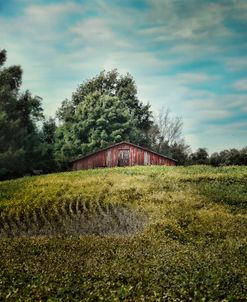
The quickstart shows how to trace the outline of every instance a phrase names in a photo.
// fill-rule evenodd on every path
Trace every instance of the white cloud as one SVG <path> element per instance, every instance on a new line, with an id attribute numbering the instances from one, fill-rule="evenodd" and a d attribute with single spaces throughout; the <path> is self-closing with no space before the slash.
<path id="1" fill-rule="evenodd" d="M 224 59 L 224 61 L 228 70 L 232 71 L 236 71 L 243 70 L 247 68 L 247 57 L 234 57 L 230 58 Z"/>
<path id="2" fill-rule="evenodd" d="M 0 17 L 0 26 L 5 29 L 3 33 L 4 36 L 8 35 L 25 41 L 25 39 L 31 40 L 31 42 L 35 43 L 45 42 L 51 44 L 54 40 L 54 42 L 64 37 L 65 32 L 61 33 L 64 19 L 72 15 L 70 14 L 78 14 L 79 11 L 83 11 L 84 8 L 80 5 L 76 4 L 72 2 L 64 2 L 66 3 L 36 5 L 32 5 L 28 6 L 23 10 L 23 14 L 11 18 L 11 19 L 4 17 L 5 16 Z"/>
<path id="3" fill-rule="evenodd" d="M 201 72 L 194 73 L 190 72 L 183 72 L 185 73 L 180 73 L 175 76 L 175 78 L 179 83 L 186 84 L 193 84 L 206 82 L 214 80 L 218 77 L 214 76 L 210 76 L 209 74 Z"/>
<path id="4" fill-rule="evenodd" d="M 247 21 L 247 4 L 246 0 L 233 0 L 231 1 L 232 5 L 232 8 L 231 13 L 233 17 L 234 18 L 241 21 Z"/>
<path id="5" fill-rule="evenodd" d="M 107 25 L 102 19 L 98 18 L 89 18 L 91 19 L 86 19 L 79 22 L 75 25 L 70 28 L 70 30 L 73 34 L 77 35 L 79 39 L 82 39 L 83 44 L 91 46 L 100 46 L 98 45 L 109 47 L 107 48 L 112 47 L 112 45 L 117 43 L 121 46 L 125 45 L 121 41 Z"/>
<path id="6" fill-rule="evenodd" d="M 63 3 L 57 3 L 41 5 L 33 4 L 27 7 L 25 10 L 26 17 L 30 19 L 33 23 L 45 25 L 54 23 L 59 21 L 59 19 L 69 14 L 73 13 L 77 13 L 81 12 L 82 13 L 84 9 L 83 9 L 82 5 L 80 5 L 74 2 L 65 2 Z"/>
<path id="7" fill-rule="evenodd" d="M 196 111 L 195 119 L 205 120 L 208 121 L 224 119 L 229 117 L 232 116 L 232 112 L 229 110 L 222 104 L 213 99 L 194 99 L 194 100 L 186 102 L 186 106 L 190 111 L 195 113 Z"/>
<path id="8" fill-rule="evenodd" d="M 247 79 L 242 79 L 240 80 L 236 82 L 235 82 L 233 86 L 235 87 L 235 89 L 242 91 L 247 91 Z"/>
<path id="9" fill-rule="evenodd" d="M 235 110 L 246 111 L 247 105 L 247 94 L 246 94 L 240 93 L 242 94 L 231 94 L 225 95 L 222 97 L 220 98 L 222 99 L 221 101 L 224 106 L 230 110 Z"/>
<path id="10" fill-rule="evenodd" d="M 149 0 L 149 2 L 151 9 L 146 19 L 152 24 L 157 24 L 150 29 L 144 30 L 141 33 L 154 36 L 157 41 L 181 40 L 202 40 L 223 37 L 227 37 L 233 34 L 225 25 L 224 22 L 226 14 L 229 10 L 229 6 L 221 4 L 204 2 L 186 1 L 186 7 L 183 2 L 181 2 L 178 10 L 178 4 L 176 1 L 168 0 Z"/>
<path id="11" fill-rule="evenodd" d="M 23 8 L 23 14 L 13 17 L 7 18 L 3 16 L 0 17 L 0 28 L 5 28 L 1 33 L 1 46 L 7 50 L 7 65 L 20 64 L 24 72 L 22 89 L 30 89 L 33 94 L 43 97 L 43 106 L 46 114 L 54 114 L 62 100 L 66 97 L 70 97 L 71 93 L 76 88 L 76 82 L 72 85 L 65 62 L 68 62 L 63 51 L 63 47 L 57 49 L 57 45 L 62 44 L 66 46 L 68 35 L 66 28 L 62 27 L 64 19 L 83 10 L 83 7 L 73 2 L 67 2 L 63 3 L 36 5 L 32 4 Z"/>
<path id="12" fill-rule="evenodd" d="M 217 53 L 221 53 L 222 49 L 219 47 L 215 45 L 204 45 L 196 43 L 190 42 L 192 41 L 189 41 L 185 42 L 179 42 L 179 43 L 172 46 L 169 50 L 172 53 L 179 53 L 184 55 L 193 57 L 194 58 L 200 56 L 207 55 L 211 55 Z"/>
<path id="13" fill-rule="evenodd" d="M 217 126 L 217 122 L 226 122 L 229 117 L 238 120 L 238 115 L 243 115 L 247 110 L 245 90 L 247 86 L 247 80 L 236 81 L 234 87 L 242 92 L 240 94 L 217 95 L 209 90 L 198 90 L 199 85 L 224 78 L 224 72 L 220 70 L 213 74 L 202 69 L 197 65 L 195 71 L 189 68 L 191 62 L 196 63 L 203 58 L 215 60 L 225 64 L 229 71 L 245 70 L 247 60 L 234 57 L 222 58 L 221 41 L 227 41 L 233 33 L 226 25 L 227 16 L 243 20 L 246 7 L 243 1 L 231 0 L 226 4 L 195 0 L 182 1 L 164 0 L 148 0 L 149 9 L 139 10 L 125 6 L 120 8 L 114 1 L 110 6 L 108 1 L 98 0 L 94 2 L 85 1 L 82 5 L 75 1 L 58 2 L 50 4 L 34 4 L 32 0 L 23 10 L 24 14 L 8 19 L 0 16 L 1 38 L 2 46 L 8 50 L 8 64 L 20 64 L 24 70 L 23 87 L 44 98 L 45 113 L 53 114 L 65 97 L 69 98 L 78 85 L 85 80 L 94 76 L 104 69 L 118 68 L 121 73 L 130 72 L 136 81 L 140 99 L 145 102 L 150 101 L 154 111 L 158 111 L 162 105 L 169 107 L 174 115 L 182 115 L 184 122 L 184 131 L 187 141 L 194 148 L 200 147 L 204 141 L 205 146 L 225 142 L 230 145 L 230 139 L 226 138 L 230 132 L 229 128 Z M 239 127 L 229 120 L 229 127 L 234 126 L 239 134 L 245 125 L 239 120 Z M 86 12 L 95 13 L 89 17 Z M 239 137 L 244 141 L 242 133 Z M 241 10 L 236 3 L 240 3 Z M 193 88 L 196 83 L 197 89 Z"/>

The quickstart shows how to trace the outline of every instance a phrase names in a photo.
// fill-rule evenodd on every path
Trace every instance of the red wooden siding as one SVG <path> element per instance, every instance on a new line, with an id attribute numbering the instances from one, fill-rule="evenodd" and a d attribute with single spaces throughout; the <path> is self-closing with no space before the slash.
<path id="1" fill-rule="evenodd" d="M 115 145 L 87 156 L 78 159 L 72 162 L 73 166 L 72 167 L 73 170 L 89 169 L 103 167 L 113 167 L 121 165 L 123 166 L 130 165 L 128 166 L 143 165 L 163 165 L 172 166 L 176 165 L 176 161 L 143 148 L 133 144 L 125 142 Z"/>

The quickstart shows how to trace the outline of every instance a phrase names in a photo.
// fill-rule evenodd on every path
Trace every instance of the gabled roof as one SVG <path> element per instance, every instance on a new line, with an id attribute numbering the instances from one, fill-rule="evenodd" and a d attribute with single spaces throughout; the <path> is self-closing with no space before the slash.
<path id="1" fill-rule="evenodd" d="M 70 163 L 76 162 L 77 161 L 91 156 L 106 150 L 110 149 L 110 148 L 118 146 L 122 144 L 127 144 L 138 148 L 143 150 L 154 154 L 164 158 L 167 159 L 171 160 L 175 162 L 177 162 L 177 160 L 171 158 L 164 155 L 160 154 L 156 152 L 140 146 L 126 141 L 122 141 L 122 142 L 117 143 L 113 145 L 111 145 L 107 147 L 94 152 L 88 154 L 84 156 L 81 156 L 75 159 L 70 161 Z"/>

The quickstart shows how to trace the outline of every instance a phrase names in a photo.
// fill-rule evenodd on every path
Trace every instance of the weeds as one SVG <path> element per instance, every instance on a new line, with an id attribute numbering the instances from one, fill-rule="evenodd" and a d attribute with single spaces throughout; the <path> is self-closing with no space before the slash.
<path id="1" fill-rule="evenodd" d="M 190 167 L 143 167 L 102 169 L 24 178 L 0 183 L 0 263 L 0 301 L 121 301 L 245 301 L 247 289 L 247 224 L 246 203 L 247 167 L 212 168 L 203 166 Z"/>

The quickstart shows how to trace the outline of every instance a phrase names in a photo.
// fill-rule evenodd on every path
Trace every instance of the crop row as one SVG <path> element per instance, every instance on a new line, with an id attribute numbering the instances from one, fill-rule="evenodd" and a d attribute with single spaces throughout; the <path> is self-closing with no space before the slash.
<path id="1" fill-rule="evenodd" d="M 0 219 L 0 238 L 8 237 L 21 236 L 57 235 L 99 234 L 97 235 L 118 234 L 129 234 L 134 233 L 143 228 L 146 224 L 146 220 L 144 216 L 131 209 L 120 205 L 93 203 L 77 200 L 61 204 L 56 204 L 52 206 L 47 205 L 33 210 L 17 210 L 13 211 L 7 210 L 1 212 Z"/>

